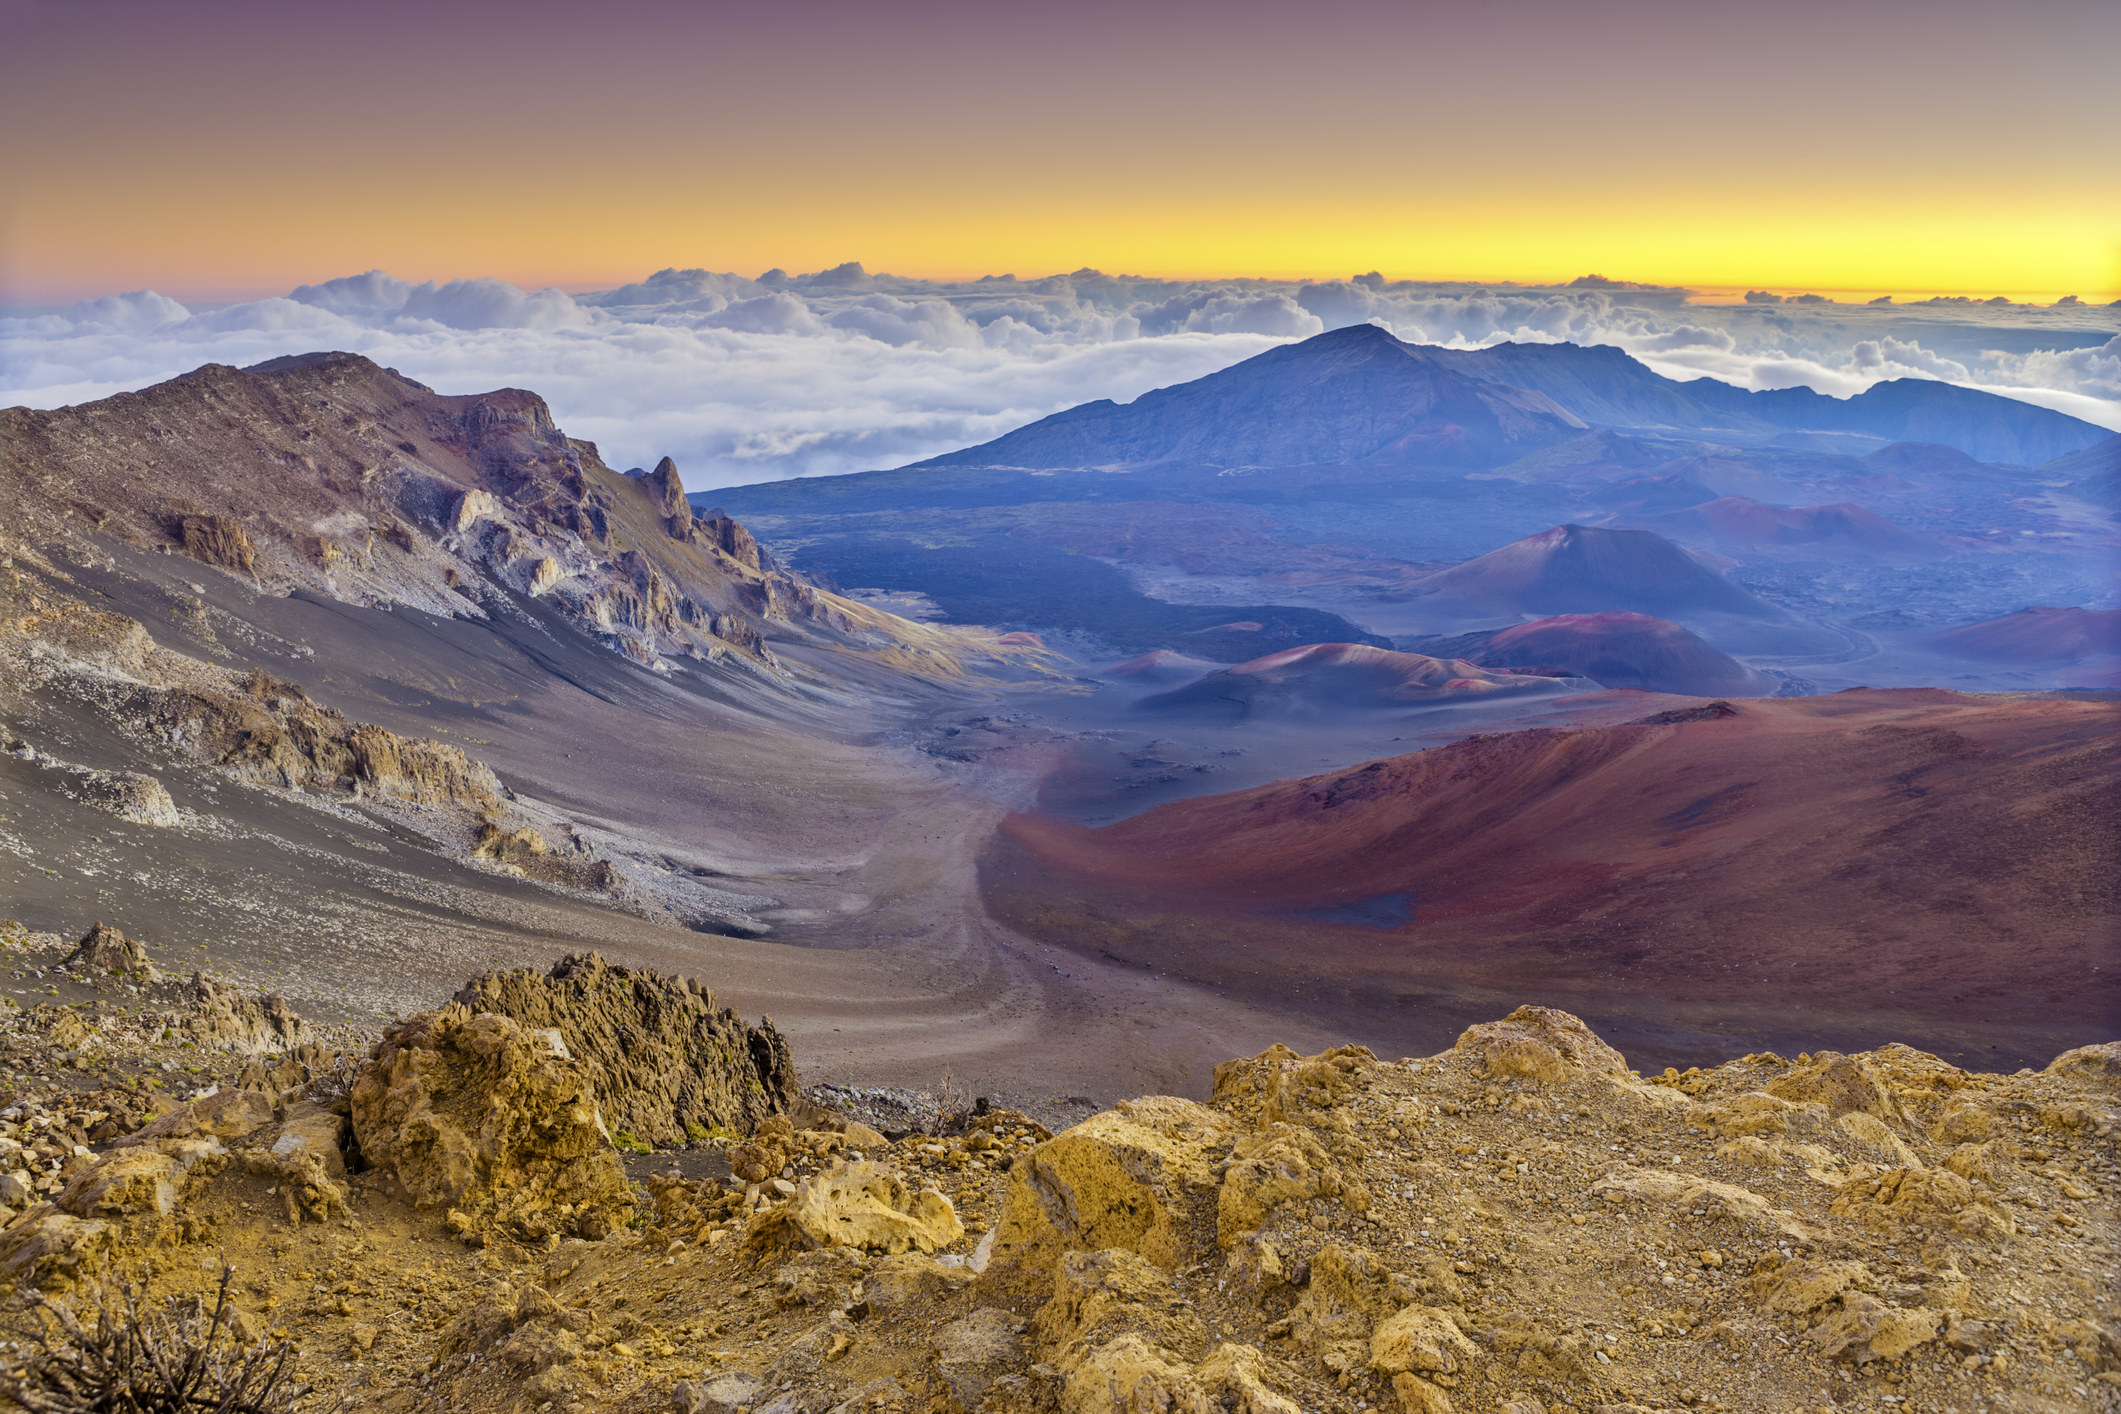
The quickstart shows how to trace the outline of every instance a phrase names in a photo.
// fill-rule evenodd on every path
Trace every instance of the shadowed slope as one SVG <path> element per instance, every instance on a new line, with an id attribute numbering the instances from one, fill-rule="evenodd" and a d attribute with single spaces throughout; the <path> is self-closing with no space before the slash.
<path id="1" fill-rule="evenodd" d="M 1959 656 L 2016 663 L 2072 664 L 2121 652 L 2121 611 L 2064 607 L 2032 606 L 2011 614 L 1945 630 L 1932 636 L 1929 642 Z"/>

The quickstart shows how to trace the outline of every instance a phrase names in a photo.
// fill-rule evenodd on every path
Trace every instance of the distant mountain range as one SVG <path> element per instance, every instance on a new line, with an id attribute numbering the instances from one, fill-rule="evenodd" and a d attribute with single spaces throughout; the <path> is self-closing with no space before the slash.
<path id="1" fill-rule="evenodd" d="M 1592 428 L 1766 442 L 1788 434 L 1833 434 L 1952 447 L 1982 461 L 2035 465 L 2091 446 L 2111 435 L 2103 428 L 2033 404 L 1933 380 L 1891 379 L 1846 400 L 1799 388 L 1754 392 L 1707 378 L 1683 382 L 1663 377 L 1614 346 L 1507 344 L 1472 351 L 1409 344 L 1374 325 L 1358 325 L 1278 348 L 1192 382 L 1148 392 L 1127 405 L 1101 399 L 1058 413 L 986 443 L 915 464 L 921 468 L 1004 467 L 1051 470 L 1100 467 L 1211 466 L 1232 469 L 1360 464 L 1457 469 L 1498 465 L 1583 436 Z"/>

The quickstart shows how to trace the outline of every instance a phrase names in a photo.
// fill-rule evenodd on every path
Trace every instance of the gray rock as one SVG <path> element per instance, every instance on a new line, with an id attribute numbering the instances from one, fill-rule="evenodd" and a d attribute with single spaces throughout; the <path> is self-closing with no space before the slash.
<path id="1" fill-rule="evenodd" d="M 765 1391 L 765 1384 L 755 1376 L 735 1371 L 697 1380 L 681 1382 L 673 1390 L 672 1407 L 688 1414 L 734 1414 L 753 1405 Z"/>

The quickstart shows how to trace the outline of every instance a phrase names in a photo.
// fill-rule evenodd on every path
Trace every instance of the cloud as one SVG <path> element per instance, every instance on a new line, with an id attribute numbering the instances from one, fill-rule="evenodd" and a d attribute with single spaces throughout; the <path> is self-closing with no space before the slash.
<path id="1" fill-rule="evenodd" d="M 184 305 L 150 290 L 142 290 L 77 302 L 65 317 L 74 325 L 123 333 L 146 334 L 164 325 L 188 319 L 190 312 Z"/>
<path id="2" fill-rule="evenodd" d="M 422 321 L 454 329 L 527 328 L 552 329 L 584 326 L 593 321 L 589 310 L 555 287 L 531 292 L 499 280 L 483 278 L 409 284 L 376 269 L 362 274 L 299 287 L 286 298 L 295 303 L 314 306 L 352 319 L 368 322 L 399 320 Z"/>
<path id="3" fill-rule="evenodd" d="M 1845 397 L 1888 377 L 1932 377 L 2000 391 L 2121 429 L 2121 340 L 2074 348 L 2110 314 L 2087 307 L 1895 306 L 1687 304 L 1685 292 L 1589 278 L 1564 287 L 1436 285 L 1363 276 L 1325 282 L 1169 281 L 1084 271 L 939 284 L 873 273 L 852 262 L 818 274 L 745 276 L 670 267 L 616 289 L 574 295 L 479 278 L 411 284 L 378 270 L 302 286 L 284 296 L 198 311 L 148 290 L 84 301 L 62 314 L 0 320 L 0 405 L 58 406 L 146 385 L 211 361 L 241 365 L 321 347 L 356 350 L 451 394 L 515 385 L 543 392 L 569 433 L 594 440 L 620 468 L 674 454 L 692 487 L 892 466 L 988 439 L 1023 423 L 1093 398 L 1130 399 L 1326 329 L 1373 321 L 1412 341 L 1473 348 L 1504 341 L 1615 344 L 1672 378 L 1714 377 L 1750 388 L 1807 386 Z"/>

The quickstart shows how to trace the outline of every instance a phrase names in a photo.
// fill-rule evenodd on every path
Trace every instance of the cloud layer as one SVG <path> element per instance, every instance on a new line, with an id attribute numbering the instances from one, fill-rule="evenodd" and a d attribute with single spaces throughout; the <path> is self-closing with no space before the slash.
<path id="1" fill-rule="evenodd" d="M 1375 275 L 1325 282 L 1177 282 L 1080 272 L 1028 281 L 1005 275 L 949 285 L 872 274 L 852 263 L 806 276 L 667 270 L 614 290 L 577 295 L 478 278 L 411 284 L 378 271 L 300 286 L 283 297 L 197 310 L 148 290 L 84 301 L 61 313 L 0 320 L 0 405 L 58 406 L 143 386 L 212 361 L 240 365 L 318 348 L 353 349 L 451 394 L 515 385 L 543 392 L 570 434 L 595 440 L 620 468 L 674 455 L 693 488 L 891 466 L 966 445 L 1090 398 L 1129 400 L 1150 388 L 1189 380 L 1285 341 L 1372 321 L 1411 341 L 1468 347 L 1509 340 L 1616 344 L 1673 378 L 1710 376 L 1753 389 L 1802 385 L 1845 397 L 1886 378 L 1920 377 L 1990 388 L 2121 430 L 2121 310 L 1936 302 L 1915 306 L 1842 305 L 1815 299 L 1706 306 L 1680 292 L 1588 277 L 1564 288 L 1486 287 L 1389 282 Z"/>

